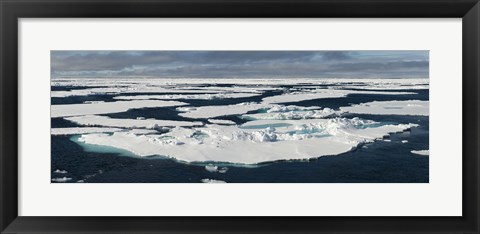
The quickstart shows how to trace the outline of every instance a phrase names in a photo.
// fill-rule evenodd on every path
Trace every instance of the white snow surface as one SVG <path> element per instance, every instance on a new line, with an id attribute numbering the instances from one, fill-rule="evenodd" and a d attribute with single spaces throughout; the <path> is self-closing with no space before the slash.
<path id="1" fill-rule="evenodd" d="M 408 115 L 429 116 L 429 101 L 413 100 L 408 100 L 406 101 L 377 101 L 359 104 L 348 107 L 341 107 L 340 110 L 351 113 L 364 114 L 390 115 Z"/>
<path id="2" fill-rule="evenodd" d="M 74 104 L 52 105 L 51 108 L 51 117 L 63 117 L 72 116 L 87 115 L 102 114 L 123 112 L 132 109 L 144 108 L 163 107 L 179 106 L 186 105 L 186 103 L 175 101 L 151 100 L 135 100 L 133 101 L 126 101 L 108 102 L 80 104 Z"/>
<path id="3" fill-rule="evenodd" d="M 177 121 L 169 120 L 147 119 L 123 119 L 111 118 L 107 116 L 89 115 L 85 116 L 68 117 L 64 119 L 75 123 L 80 125 L 93 126 L 117 127 L 124 128 L 135 128 L 158 129 L 163 127 L 167 127 L 184 126 L 184 127 L 191 126 L 199 126 L 203 125 L 202 122 Z"/>
<path id="4" fill-rule="evenodd" d="M 411 124 L 406 124 L 375 126 L 376 122 L 356 118 L 352 119 L 340 118 L 327 119 L 286 120 L 266 120 L 252 121 L 240 126 L 209 125 L 197 128 L 174 127 L 170 132 L 163 134 L 137 135 L 126 132 L 116 132 L 112 134 L 84 134 L 79 140 L 87 144 L 107 146 L 127 150 L 139 156 L 160 155 L 187 162 L 197 162 L 210 161 L 246 164 L 253 164 L 264 162 L 282 160 L 296 160 L 312 158 L 328 155 L 335 155 L 349 151 L 362 143 L 368 143 L 382 138 L 390 133 L 400 132 L 419 125 Z M 269 127 L 281 124 L 277 127 Z M 250 126 L 255 128 L 244 128 Z"/>

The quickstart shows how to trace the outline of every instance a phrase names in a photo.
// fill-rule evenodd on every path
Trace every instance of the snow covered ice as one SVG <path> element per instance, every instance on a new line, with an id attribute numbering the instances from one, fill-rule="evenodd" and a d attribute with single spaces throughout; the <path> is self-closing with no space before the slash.
<path id="1" fill-rule="evenodd" d="M 390 135 L 417 127 L 416 123 L 400 124 L 385 123 L 354 117 L 342 117 L 347 113 L 352 114 L 359 113 L 389 115 L 428 115 L 428 101 L 413 100 L 403 101 L 376 101 L 332 108 L 316 105 L 302 106 L 281 103 L 286 103 L 347 97 L 352 94 L 372 94 L 390 96 L 415 94 L 416 86 L 410 83 L 428 87 L 428 80 L 422 79 L 350 79 L 265 79 L 244 79 L 240 80 L 222 79 L 212 79 L 208 81 L 223 86 L 205 86 L 202 80 L 190 79 L 169 80 L 165 79 L 112 80 L 91 78 L 86 80 L 72 79 L 52 80 L 56 86 L 81 86 L 86 88 L 52 92 L 52 97 L 65 98 L 74 96 L 105 95 L 112 95 L 112 101 L 90 101 L 79 104 L 60 104 L 52 105 L 52 118 L 60 118 L 82 127 L 52 128 L 51 135 L 80 135 L 77 139 L 78 143 L 110 147 L 128 151 L 138 156 L 143 157 L 155 155 L 174 159 L 180 162 L 222 162 L 240 164 L 255 164 L 283 160 L 302 160 L 340 154 L 350 151 L 363 144 L 374 142 Z M 140 115 L 129 118 L 117 118 L 106 116 L 106 114 L 125 112 L 129 110 L 155 108 L 169 108 L 177 112 L 179 120 L 156 118 L 147 118 Z M 206 101 L 227 100 L 232 104 L 198 105 L 190 100 L 202 100 Z M 225 173 L 228 169 L 208 164 L 204 169 L 210 172 Z M 292 85 L 302 83 L 289 90 L 281 85 Z M 243 119 L 240 123 L 233 121 L 232 117 Z M 354 81 L 365 85 L 352 87 Z M 246 98 L 251 98 L 250 102 L 242 101 Z M 264 97 L 267 92 L 274 92 Z"/>

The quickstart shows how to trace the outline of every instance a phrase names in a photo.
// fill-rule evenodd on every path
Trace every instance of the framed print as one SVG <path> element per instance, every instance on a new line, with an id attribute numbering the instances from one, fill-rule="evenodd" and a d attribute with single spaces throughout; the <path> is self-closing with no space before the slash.
<path id="1" fill-rule="evenodd" d="M 59 233 L 270 232 L 431 232 L 478 233 L 478 108 L 479 6 L 477 1 L 324 1 L 141 1 L 2 1 L 1 118 L 1 233 Z"/>

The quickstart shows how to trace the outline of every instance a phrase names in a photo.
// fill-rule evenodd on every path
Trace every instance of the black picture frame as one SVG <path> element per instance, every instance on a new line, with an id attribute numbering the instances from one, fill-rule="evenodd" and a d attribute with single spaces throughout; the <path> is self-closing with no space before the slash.
<path id="1" fill-rule="evenodd" d="M 422 232 L 479 233 L 479 143 L 479 82 L 480 6 L 477 0 L 285 0 L 144 0 L 140 1 L 128 0 L 108 1 L 104 0 L 0 0 L 1 30 L 1 53 L 0 140 L 0 182 L 0 233 L 201 233 L 303 233 L 374 232 L 391 233 Z M 463 101 L 462 105 L 463 109 L 463 215 L 459 217 L 62 217 L 32 217 L 18 216 L 18 148 L 18 18 L 57 18 L 59 17 L 71 18 L 78 17 L 94 18 L 147 17 L 252 17 L 259 18 L 321 17 L 350 18 L 354 17 L 391 18 L 462 18 L 463 55 Z"/>

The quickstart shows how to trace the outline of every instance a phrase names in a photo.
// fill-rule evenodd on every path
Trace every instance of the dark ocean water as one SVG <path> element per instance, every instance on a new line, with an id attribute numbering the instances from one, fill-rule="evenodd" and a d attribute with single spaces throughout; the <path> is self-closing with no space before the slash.
<path id="1" fill-rule="evenodd" d="M 210 172 L 205 169 L 205 164 L 194 164 L 181 163 L 174 160 L 157 157 L 139 158 L 125 151 L 108 149 L 98 149 L 97 152 L 86 151 L 84 147 L 74 141 L 76 136 L 51 136 L 52 153 L 51 162 L 52 178 L 65 177 L 72 178 L 71 182 L 83 181 L 93 183 L 197 183 L 204 179 L 212 179 L 225 181 L 229 183 L 392 183 L 429 183 L 429 157 L 412 154 L 410 150 L 429 149 L 429 116 L 360 115 L 347 114 L 343 116 L 349 118 L 358 117 L 380 122 L 397 123 L 415 123 L 421 125 L 406 132 L 390 135 L 391 142 L 380 141 L 360 146 L 355 150 L 339 155 L 322 157 L 305 161 L 283 161 L 264 163 L 254 166 L 244 167 L 236 165 L 225 165 L 228 169 L 227 173 Z M 335 108 L 371 101 L 402 100 L 428 100 L 428 90 L 394 90 L 417 93 L 410 95 L 368 95 L 355 94 L 342 98 L 319 99 L 285 104 L 304 106 L 317 106 Z M 193 120 L 178 116 L 178 112 L 173 108 L 153 108 L 135 109 L 120 113 L 105 114 L 108 116 L 118 118 L 135 118 L 139 116 L 160 119 L 189 121 Z M 195 106 L 210 105 L 225 105 L 246 102 L 258 102 L 265 96 L 278 95 L 278 91 L 268 91 L 261 96 L 249 98 L 219 100 L 179 100 Z M 85 97 L 52 98 L 52 104 L 62 104 L 81 103 L 85 101 L 113 101 L 113 95 L 94 95 Z M 60 118 L 52 118 L 52 128 L 59 127 L 76 127 L 77 125 Z M 228 119 L 240 124 L 247 121 L 234 116 L 228 116 L 216 119 Z M 66 174 L 53 173 L 56 169 L 67 170 Z M 69 90 L 64 88 L 54 90 Z M 408 140 L 407 144 L 401 141 Z"/>

